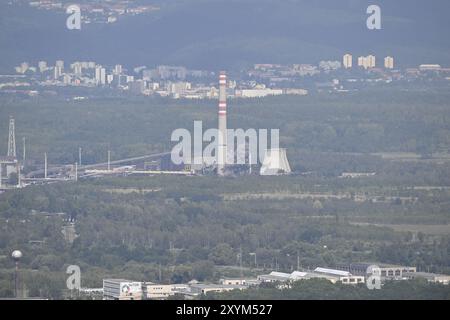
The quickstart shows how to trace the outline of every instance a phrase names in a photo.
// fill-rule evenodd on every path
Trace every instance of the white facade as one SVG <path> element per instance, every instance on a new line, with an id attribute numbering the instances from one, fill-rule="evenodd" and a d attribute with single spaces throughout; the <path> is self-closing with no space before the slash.
<path id="1" fill-rule="evenodd" d="M 47 62 L 45 61 L 39 61 L 38 66 L 39 70 L 41 73 L 46 71 L 48 69 Z"/>
<path id="2" fill-rule="evenodd" d="M 114 69 L 114 74 L 119 75 L 122 73 L 122 65 L 116 65 Z"/>
<path id="3" fill-rule="evenodd" d="M 375 68 L 376 66 L 376 57 L 372 55 L 370 55 L 365 57 L 363 56 L 359 57 L 358 60 L 358 65 L 359 67 L 363 67 L 364 69 Z"/>
<path id="4" fill-rule="evenodd" d="M 142 287 L 142 283 L 123 279 L 103 279 L 103 300 L 142 300 L 143 294 Z"/>
<path id="5" fill-rule="evenodd" d="M 384 65 L 386 69 L 394 69 L 394 58 L 390 56 L 386 56 L 388 57 L 385 57 L 384 61 Z"/>
<path id="6" fill-rule="evenodd" d="M 353 58 L 351 54 L 345 54 L 343 57 L 343 64 L 344 68 L 349 69 L 347 68 L 352 68 Z"/>
<path id="7" fill-rule="evenodd" d="M 441 70 L 441 65 L 437 64 L 423 64 L 419 66 L 419 70 L 422 71 L 437 71 Z"/>
<path id="8" fill-rule="evenodd" d="M 55 66 L 54 71 L 54 79 L 56 80 L 62 76 L 63 72 L 63 68 L 59 66 Z"/>
<path id="9" fill-rule="evenodd" d="M 169 83 L 168 87 L 168 91 L 170 94 L 177 95 L 181 95 L 185 93 L 186 91 L 191 89 L 191 83 L 187 82 L 177 82 L 173 83 Z"/>
<path id="10" fill-rule="evenodd" d="M 285 94 L 290 95 L 308 95 L 308 90 L 304 89 L 290 88 L 286 89 L 285 90 Z"/>
<path id="11" fill-rule="evenodd" d="M 408 279 L 424 279 L 432 283 L 439 283 L 445 285 L 449 285 L 450 283 L 450 275 L 436 274 L 432 273 L 420 272 L 407 272 L 403 274 L 404 277 Z"/>
<path id="12" fill-rule="evenodd" d="M 187 291 L 189 289 L 189 285 L 185 284 L 172 284 L 168 285 L 156 284 L 151 283 L 153 284 L 147 284 L 146 287 L 146 298 L 149 299 L 166 299 L 171 296 L 175 295 L 175 294 L 183 291 Z"/>
<path id="13" fill-rule="evenodd" d="M 259 281 L 256 279 L 237 278 L 223 278 L 225 279 L 220 279 L 220 284 L 225 285 L 231 285 L 248 286 L 253 285 Z"/>
<path id="14" fill-rule="evenodd" d="M 190 286 L 191 292 L 195 294 L 207 294 L 211 292 L 218 293 L 226 292 L 236 290 L 243 290 L 248 288 L 244 286 L 234 285 L 226 285 L 206 284 L 194 284 Z"/>
<path id="15" fill-rule="evenodd" d="M 279 89 L 273 89 L 265 88 L 263 89 L 243 89 L 241 92 L 241 97 L 246 98 L 260 98 L 270 96 L 274 96 L 281 95 L 283 94 L 283 90 Z"/>
<path id="16" fill-rule="evenodd" d="M 364 283 L 364 276 L 354 276 L 347 272 L 336 270 L 321 268 L 317 268 L 312 272 L 307 272 L 295 271 L 290 274 L 286 273 L 278 272 L 272 272 L 267 275 L 262 275 L 258 276 L 258 280 L 262 282 L 271 283 L 277 282 L 284 283 L 295 281 L 311 279 L 316 278 L 325 279 L 333 283 L 337 283 L 339 281 L 345 284 L 355 284 Z"/>
<path id="17" fill-rule="evenodd" d="M 95 70 L 95 80 L 98 86 L 99 85 L 105 85 L 106 83 L 106 69 L 100 66 L 97 66 Z"/>

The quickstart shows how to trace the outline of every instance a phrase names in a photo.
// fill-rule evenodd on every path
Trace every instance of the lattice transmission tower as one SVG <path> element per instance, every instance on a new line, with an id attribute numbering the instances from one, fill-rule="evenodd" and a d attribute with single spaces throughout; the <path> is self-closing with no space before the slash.
<path id="1" fill-rule="evenodd" d="M 10 157 L 16 158 L 16 152 L 15 133 L 15 122 L 14 118 L 10 117 L 9 128 L 8 150 L 7 156 Z"/>

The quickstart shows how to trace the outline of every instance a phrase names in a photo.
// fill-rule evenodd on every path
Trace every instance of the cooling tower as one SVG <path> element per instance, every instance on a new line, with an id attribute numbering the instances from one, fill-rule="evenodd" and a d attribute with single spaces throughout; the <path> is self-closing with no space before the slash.
<path id="1" fill-rule="evenodd" d="M 260 170 L 260 175 L 265 176 L 282 175 L 291 173 L 291 169 L 288 161 L 286 153 L 286 149 L 270 149 L 266 151 L 264 159 L 262 166 Z"/>

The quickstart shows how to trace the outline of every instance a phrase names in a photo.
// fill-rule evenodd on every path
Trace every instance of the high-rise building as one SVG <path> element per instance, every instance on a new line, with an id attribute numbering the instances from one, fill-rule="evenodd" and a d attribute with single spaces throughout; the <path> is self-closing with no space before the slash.
<path id="1" fill-rule="evenodd" d="M 372 55 L 370 55 L 366 57 L 368 66 L 368 68 L 375 68 L 376 66 L 376 57 Z"/>
<path id="2" fill-rule="evenodd" d="M 55 66 L 54 69 L 54 78 L 55 80 L 59 79 L 62 75 L 62 69 L 59 67 Z"/>
<path id="3" fill-rule="evenodd" d="M 114 76 L 113 74 L 108 74 L 106 78 L 107 83 L 110 84 L 113 82 Z"/>
<path id="4" fill-rule="evenodd" d="M 119 65 L 119 64 L 115 66 L 114 70 L 114 74 L 118 75 L 122 74 L 122 65 Z"/>
<path id="5" fill-rule="evenodd" d="M 71 66 L 75 75 L 80 76 L 81 76 L 82 72 L 82 63 L 78 62 L 76 62 L 71 65 Z"/>
<path id="6" fill-rule="evenodd" d="M 364 67 L 365 65 L 365 57 L 361 56 L 359 57 L 358 58 L 358 66 L 360 67 Z"/>
<path id="7" fill-rule="evenodd" d="M 394 67 L 394 58 L 390 56 L 386 56 L 388 57 L 385 57 L 384 61 L 384 65 L 386 69 L 393 69 Z"/>
<path id="8" fill-rule="evenodd" d="M 63 82 L 66 86 L 67 85 L 71 83 L 71 76 L 67 74 L 64 74 L 63 78 Z"/>
<path id="9" fill-rule="evenodd" d="M 375 68 L 376 64 L 376 57 L 372 55 L 371 55 L 364 57 L 365 56 L 360 56 L 358 59 L 358 65 L 359 67 L 363 67 L 365 69 L 371 68 Z"/>
<path id="10" fill-rule="evenodd" d="M 105 85 L 106 83 L 106 69 L 101 66 L 97 66 L 95 70 L 95 80 L 97 85 Z"/>
<path id="11" fill-rule="evenodd" d="M 57 63 L 54 65 L 63 69 L 64 67 L 64 62 L 63 60 L 59 60 L 55 62 Z"/>
<path id="12" fill-rule="evenodd" d="M 60 78 L 62 76 L 64 69 L 64 61 L 60 60 L 58 60 L 55 65 L 54 72 L 54 78 L 55 80 Z"/>
<path id="13" fill-rule="evenodd" d="M 343 64 L 344 68 L 349 69 L 347 68 L 352 68 L 352 61 L 353 63 L 352 55 L 350 54 L 345 54 L 343 57 Z"/>
<path id="14" fill-rule="evenodd" d="M 28 63 L 26 62 L 22 62 L 20 66 L 16 68 L 16 70 L 18 73 L 22 73 L 23 74 L 30 68 Z"/>
<path id="15" fill-rule="evenodd" d="M 39 61 L 38 66 L 39 70 L 42 74 L 44 72 L 48 69 L 47 65 L 47 62 L 45 61 Z"/>

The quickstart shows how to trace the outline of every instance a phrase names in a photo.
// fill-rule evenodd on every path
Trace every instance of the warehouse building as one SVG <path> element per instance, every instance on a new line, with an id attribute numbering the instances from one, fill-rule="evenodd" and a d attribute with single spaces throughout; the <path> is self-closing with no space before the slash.
<path id="1" fill-rule="evenodd" d="M 215 293 L 221 293 L 236 290 L 244 290 L 248 288 L 247 286 L 237 285 L 228 285 L 208 284 L 192 284 L 191 286 L 190 284 L 190 289 L 191 293 L 196 294 L 207 294 L 212 292 Z"/>
<path id="2" fill-rule="evenodd" d="M 296 281 L 317 278 L 325 279 L 333 283 L 341 282 L 344 284 L 355 284 L 364 283 L 364 276 L 355 276 L 348 272 L 337 270 L 322 268 L 317 268 L 312 272 L 293 271 L 291 274 L 279 272 L 271 272 L 270 274 L 258 276 L 258 280 L 264 283 L 277 283 L 275 282 L 285 283 L 291 281 Z"/>
<path id="3" fill-rule="evenodd" d="M 447 285 L 450 283 L 450 275 L 436 274 L 432 273 L 420 272 L 406 272 L 402 275 L 407 279 L 425 279 L 429 282 L 442 284 Z"/>
<path id="4" fill-rule="evenodd" d="M 335 270 L 336 269 L 349 272 L 354 275 L 367 276 L 367 271 L 369 267 L 373 266 L 377 266 L 380 268 L 381 274 L 382 279 L 389 280 L 402 279 L 404 273 L 413 273 L 417 271 L 416 267 L 412 267 L 395 265 L 379 263 L 352 263 L 350 264 L 343 264 L 336 266 Z"/>
<path id="5" fill-rule="evenodd" d="M 157 284 L 149 282 L 143 284 L 143 294 L 146 299 L 152 299 L 159 300 L 166 299 L 177 294 L 182 294 L 189 290 L 189 285 L 185 284 L 166 284 L 168 285 L 161 284 Z"/>
<path id="6" fill-rule="evenodd" d="M 128 280 L 124 279 L 103 279 L 103 300 L 142 300 L 143 298 L 142 283 Z"/>

